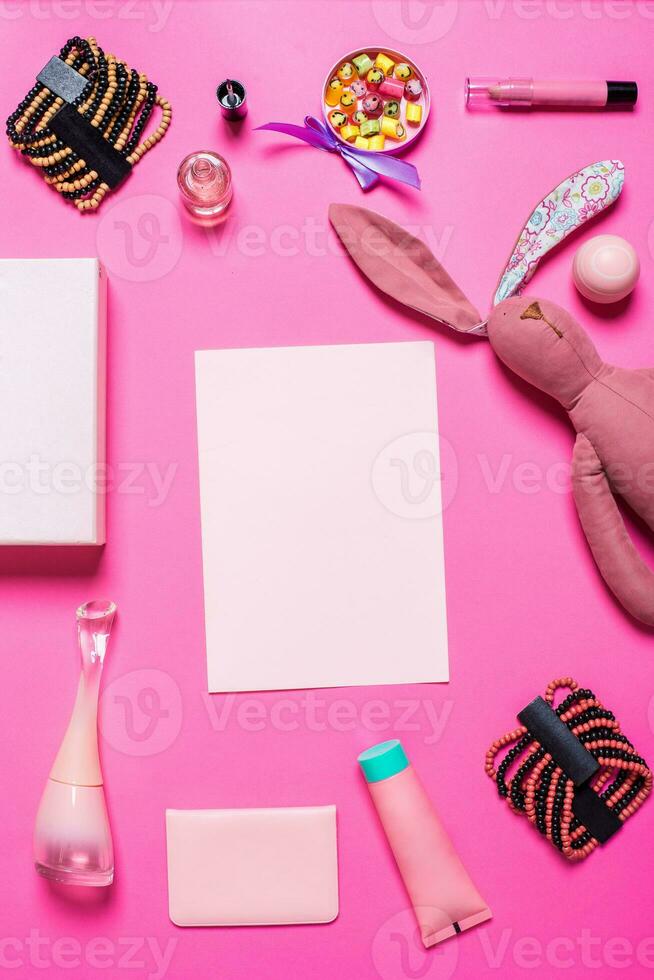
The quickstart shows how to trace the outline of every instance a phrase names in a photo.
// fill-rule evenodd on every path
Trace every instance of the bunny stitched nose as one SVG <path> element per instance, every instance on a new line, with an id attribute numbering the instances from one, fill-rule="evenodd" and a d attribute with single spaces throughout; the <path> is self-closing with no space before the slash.
<path id="1" fill-rule="evenodd" d="M 500 302 L 491 312 L 488 321 L 488 336 L 494 351 L 509 368 L 525 380 L 554 397 L 569 410 L 601 368 L 601 361 L 589 338 L 572 316 L 560 307 L 546 300 L 517 296 Z"/>
<path id="2" fill-rule="evenodd" d="M 520 316 L 520 319 L 531 319 L 542 320 L 550 326 L 559 337 L 563 336 L 562 332 L 554 324 L 549 322 L 543 313 L 539 304 L 538 301 L 533 301 L 523 312 Z"/>

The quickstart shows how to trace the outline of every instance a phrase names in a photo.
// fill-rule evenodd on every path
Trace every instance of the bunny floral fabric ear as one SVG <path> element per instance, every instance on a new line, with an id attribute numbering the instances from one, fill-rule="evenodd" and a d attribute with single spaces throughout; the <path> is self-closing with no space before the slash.
<path id="1" fill-rule="evenodd" d="M 576 229 L 614 203 L 622 190 L 624 179 L 624 164 L 618 160 L 608 160 L 594 163 L 571 175 L 539 202 L 521 232 L 505 269 L 500 279 L 493 301 L 494 305 L 521 291 L 522 287 L 529 282 L 542 258 Z"/>

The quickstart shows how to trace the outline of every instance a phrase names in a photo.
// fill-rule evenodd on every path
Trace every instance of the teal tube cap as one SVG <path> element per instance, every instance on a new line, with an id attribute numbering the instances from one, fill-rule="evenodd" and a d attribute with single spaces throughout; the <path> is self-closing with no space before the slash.
<path id="1" fill-rule="evenodd" d="M 399 740 L 393 739 L 378 744 L 362 752 L 358 757 L 358 761 L 362 769 L 367 783 L 373 783 L 386 779 L 399 773 L 408 767 L 409 761 Z"/>

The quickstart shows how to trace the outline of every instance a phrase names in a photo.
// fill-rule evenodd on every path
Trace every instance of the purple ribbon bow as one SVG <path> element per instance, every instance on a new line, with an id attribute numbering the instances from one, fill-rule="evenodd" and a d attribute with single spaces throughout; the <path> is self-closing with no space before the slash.
<path id="1" fill-rule="evenodd" d="M 414 165 L 384 153 L 357 149 L 339 140 L 327 125 L 309 114 L 304 121 L 304 126 L 287 123 L 271 122 L 255 128 L 262 130 L 277 131 L 297 138 L 317 148 L 340 154 L 344 160 L 352 170 L 361 187 L 365 190 L 372 188 L 378 181 L 380 175 L 405 183 L 420 190 L 420 178 Z"/>

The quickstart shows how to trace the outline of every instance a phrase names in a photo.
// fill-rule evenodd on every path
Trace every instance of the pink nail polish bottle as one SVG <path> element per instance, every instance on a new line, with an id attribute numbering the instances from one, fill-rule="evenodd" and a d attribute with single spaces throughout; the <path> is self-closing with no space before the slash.
<path id="1" fill-rule="evenodd" d="M 195 220 L 203 224 L 213 224 L 223 220 L 232 199 L 233 194 L 231 170 L 226 160 L 213 151 L 198 151 L 187 156 L 180 165 L 178 171 L 178 184 L 184 205 Z"/>

